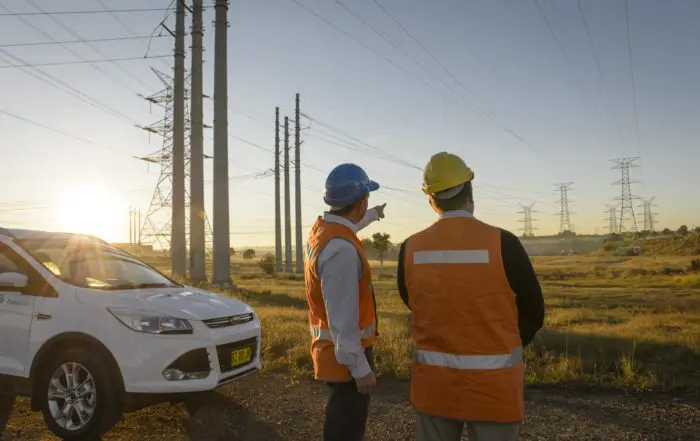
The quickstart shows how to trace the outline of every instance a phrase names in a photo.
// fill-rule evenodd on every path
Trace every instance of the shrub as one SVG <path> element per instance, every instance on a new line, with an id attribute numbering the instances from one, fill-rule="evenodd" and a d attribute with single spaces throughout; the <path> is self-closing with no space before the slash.
<path id="1" fill-rule="evenodd" d="M 693 259 L 690 264 L 690 266 L 689 271 L 697 273 L 700 273 L 700 259 Z"/>
<path id="2" fill-rule="evenodd" d="M 271 275 L 275 274 L 275 257 L 270 252 L 261 259 L 258 265 L 266 274 Z"/>

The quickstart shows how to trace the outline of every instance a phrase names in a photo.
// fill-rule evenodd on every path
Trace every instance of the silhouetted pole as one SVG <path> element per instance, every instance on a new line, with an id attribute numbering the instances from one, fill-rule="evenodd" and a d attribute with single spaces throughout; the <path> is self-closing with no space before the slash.
<path id="1" fill-rule="evenodd" d="M 289 121 L 288 117 L 285 117 L 284 130 L 284 168 L 285 190 L 285 272 L 292 272 L 292 247 L 291 242 L 292 241 L 291 228 L 290 178 L 289 173 L 290 169 L 289 152 Z"/>
<path id="2" fill-rule="evenodd" d="M 203 26 L 202 19 L 203 7 L 202 0 L 193 0 L 192 31 L 192 65 L 191 88 L 191 120 L 190 143 L 191 155 L 190 194 L 191 198 L 190 213 L 190 219 L 191 279 L 195 282 L 201 282 L 206 280 L 204 206 L 204 190 L 203 117 L 203 47 L 202 43 L 203 35 Z"/>
<path id="3" fill-rule="evenodd" d="M 213 283 L 231 283 L 230 266 L 230 243 L 228 171 L 228 139 L 227 116 L 228 107 L 227 78 L 227 20 L 228 4 L 227 0 L 215 0 L 215 55 L 214 78 L 214 190 L 213 235 L 214 246 L 213 267 Z"/>
<path id="4" fill-rule="evenodd" d="M 275 254 L 276 264 L 275 268 L 278 273 L 282 271 L 282 243 L 281 220 L 281 209 L 280 166 L 280 140 L 279 107 L 275 108 L 275 162 L 274 166 L 275 180 Z"/>
<path id="5" fill-rule="evenodd" d="M 134 225 L 133 218 L 133 210 L 130 206 L 129 211 L 129 242 L 130 248 L 133 244 L 133 232 L 132 234 L 133 228 L 133 223 Z"/>
<path id="6" fill-rule="evenodd" d="M 184 144 L 185 122 L 184 118 L 185 110 L 185 69 L 184 65 L 185 59 L 185 6 L 183 1 L 176 1 L 176 26 L 175 37 L 174 76 L 173 138 L 172 207 L 171 238 L 170 244 L 172 275 L 176 277 L 184 277 L 186 273 L 187 259 L 186 242 L 185 207 L 185 151 Z"/>
<path id="7" fill-rule="evenodd" d="M 295 248 L 296 260 L 296 273 L 301 274 L 304 270 L 302 236 L 302 224 L 301 201 L 301 178 L 300 129 L 300 96 L 297 92 L 296 96 L 295 123 L 295 210 L 296 244 Z"/>

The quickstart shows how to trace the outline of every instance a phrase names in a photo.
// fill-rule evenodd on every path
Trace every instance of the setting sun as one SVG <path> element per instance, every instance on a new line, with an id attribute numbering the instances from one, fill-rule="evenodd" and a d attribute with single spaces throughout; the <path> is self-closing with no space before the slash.
<path id="1" fill-rule="evenodd" d="M 64 194 L 57 202 L 56 213 L 62 231 L 95 235 L 106 240 L 114 240 L 119 231 L 120 220 L 119 211 L 112 196 L 109 192 L 97 187 L 86 186 L 75 187 Z"/>

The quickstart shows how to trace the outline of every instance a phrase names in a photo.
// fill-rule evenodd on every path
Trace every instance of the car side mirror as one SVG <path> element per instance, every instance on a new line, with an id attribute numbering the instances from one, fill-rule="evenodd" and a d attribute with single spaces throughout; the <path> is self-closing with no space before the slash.
<path id="1" fill-rule="evenodd" d="M 3 288 L 26 288 L 28 285 L 28 277 L 23 274 L 15 272 L 6 272 L 4 273 L 0 273 L 0 290 Z"/>

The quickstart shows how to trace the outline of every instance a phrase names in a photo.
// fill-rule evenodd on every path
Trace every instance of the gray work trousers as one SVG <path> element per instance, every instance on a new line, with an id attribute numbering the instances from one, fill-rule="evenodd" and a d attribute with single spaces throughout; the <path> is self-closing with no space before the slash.
<path id="1" fill-rule="evenodd" d="M 469 441 L 517 441 L 520 423 L 501 423 L 489 422 L 461 421 L 428 415 L 416 412 L 416 441 L 461 441 L 464 429 L 466 425 Z"/>

